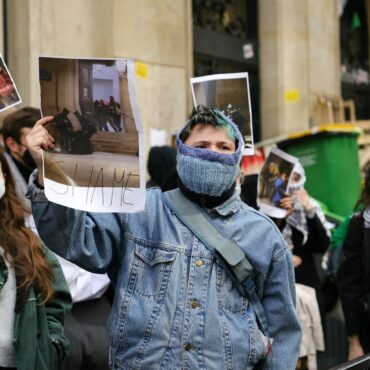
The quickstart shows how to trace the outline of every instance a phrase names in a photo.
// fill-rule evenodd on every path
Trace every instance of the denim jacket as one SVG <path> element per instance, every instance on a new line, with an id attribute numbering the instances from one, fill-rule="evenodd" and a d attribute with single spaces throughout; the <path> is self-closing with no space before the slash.
<path id="1" fill-rule="evenodd" d="M 242 247 L 255 270 L 255 281 L 267 316 L 270 334 L 274 339 L 271 352 L 266 360 L 260 361 L 266 354 L 267 347 L 262 334 L 258 328 L 253 309 L 233 285 L 229 278 L 204 245 L 184 226 L 163 201 L 160 189 L 147 190 L 145 212 L 128 214 L 88 213 L 47 202 L 42 190 L 31 184 L 29 190 L 33 213 L 40 236 L 56 253 L 90 271 L 100 273 L 108 273 L 115 287 L 115 296 L 109 324 L 109 333 L 111 341 L 110 360 L 112 369 L 211 369 L 253 369 L 258 362 L 258 369 L 295 369 L 300 347 L 301 333 L 295 310 L 295 295 L 293 267 L 290 255 L 278 230 L 269 219 L 241 202 L 236 194 L 220 206 L 209 211 L 217 229 Z"/>

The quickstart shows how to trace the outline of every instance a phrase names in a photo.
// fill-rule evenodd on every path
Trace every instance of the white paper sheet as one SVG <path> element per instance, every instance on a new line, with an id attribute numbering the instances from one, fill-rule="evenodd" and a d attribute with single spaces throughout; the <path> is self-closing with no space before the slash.
<path id="1" fill-rule="evenodd" d="M 226 114 L 239 128 L 244 138 L 245 143 L 243 155 L 254 155 L 254 146 L 252 120 L 252 113 L 250 99 L 249 81 L 247 71 L 240 73 L 218 74 L 192 78 L 191 83 L 194 106 L 203 105 L 209 108 L 217 108 Z"/>
<path id="2" fill-rule="evenodd" d="M 151 128 L 150 131 L 150 147 L 159 146 L 163 146 L 168 145 L 168 134 L 166 130 L 165 129 L 161 129 Z"/>

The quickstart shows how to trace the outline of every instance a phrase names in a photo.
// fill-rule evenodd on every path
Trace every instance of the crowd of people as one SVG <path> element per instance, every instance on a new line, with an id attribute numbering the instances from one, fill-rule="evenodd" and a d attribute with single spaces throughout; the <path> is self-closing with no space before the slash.
<path id="1" fill-rule="evenodd" d="M 273 202 L 287 211 L 285 217 L 278 219 L 257 210 L 257 176 L 243 176 L 240 170 L 244 141 L 238 127 L 218 109 L 197 106 L 176 138 L 176 148 L 152 148 L 148 160 L 149 180 L 144 212 L 124 214 L 84 212 L 50 202 L 45 198 L 41 151 L 55 147 L 55 141 L 46 127 L 55 117 L 42 117 L 36 108 L 24 108 L 7 115 L 1 129 L 4 147 L 0 154 L 0 370 L 59 369 L 67 370 L 90 369 L 313 369 L 317 368 L 316 353 L 325 349 L 325 310 L 317 261 L 330 247 L 331 232 L 320 205 L 305 189 L 306 173 L 299 162 L 294 166 L 290 181 L 282 174 L 275 190 L 279 194 Z M 344 257 L 338 273 L 338 284 L 349 334 L 349 359 L 369 352 L 370 300 L 369 256 L 367 234 L 370 227 L 370 171 L 359 203 L 361 211 L 351 217 L 342 248 Z M 103 118 L 101 129 L 105 131 Z"/>
<path id="2" fill-rule="evenodd" d="M 119 103 L 115 99 L 113 96 L 110 96 L 108 102 L 106 102 L 102 99 L 94 101 L 95 114 L 98 125 L 99 130 L 105 132 L 118 132 L 122 131 L 122 124 L 121 122 L 122 118 L 121 111 L 121 107 Z"/>

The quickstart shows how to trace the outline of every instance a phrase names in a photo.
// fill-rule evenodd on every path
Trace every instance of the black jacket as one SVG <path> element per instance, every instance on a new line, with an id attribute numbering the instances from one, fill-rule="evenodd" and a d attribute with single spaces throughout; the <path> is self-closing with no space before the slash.
<path id="1" fill-rule="evenodd" d="M 321 284 L 317 267 L 315 260 L 315 254 L 324 254 L 329 247 L 330 243 L 330 239 L 327 232 L 318 216 L 316 215 L 312 218 L 306 217 L 308 229 L 308 236 L 305 244 L 303 244 L 303 234 L 298 230 L 292 227 L 292 240 L 294 247 L 293 254 L 298 256 L 302 259 L 302 263 L 297 267 L 295 269 L 295 281 L 297 283 L 309 286 L 315 289 L 317 301 L 319 306 L 320 314 L 323 327 L 325 327 L 325 306 L 323 294 L 321 288 Z"/>
<path id="2" fill-rule="evenodd" d="M 293 254 L 299 256 L 302 260 L 302 264 L 295 268 L 295 278 L 297 283 L 309 286 L 315 288 L 317 294 L 321 295 L 320 288 L 320 280 L 314 258 L 315 253 L 324 254 L 329 247 L 330 243 L 330 239 L 322 223 L 317 215 L 312 218 L 307 217 L 308 235 L 306 243 L 303 245 L 303 234 L 298 230 L 292 227 L 292 240 L 294 247 Z"/>
<path id="3" fill-rule="evenodd" d="M 363 326 L 370 323 L 369 304 L 370 287 L 368 274 L 369 274 L 370 230 L 364 228 L 364 222 L 363 213 L 353 215 L 350 221 L 346 237 L 343 244 L 343 260 L 338 270 L 337 277 L 337 284 L 342 303 L 348 335 L 359 334 Z"/>

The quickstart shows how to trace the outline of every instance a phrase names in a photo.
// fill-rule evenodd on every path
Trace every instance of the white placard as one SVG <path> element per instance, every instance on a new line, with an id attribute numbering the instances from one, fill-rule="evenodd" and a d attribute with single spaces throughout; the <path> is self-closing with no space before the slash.
<path id="1" fill-rule="evenodd" d="M 244 138 L 245 143 L 243 155 L 254 155 L 254 146 L 252 120 L 252 115 L 250 99 L 249 81 L 247 72 L 241 73 L 219 74 L 192 78 L 191 83 L 194 106 L 203 105 L 209 108 L 217 108 L 228 116 L 239 128 Z"/>

